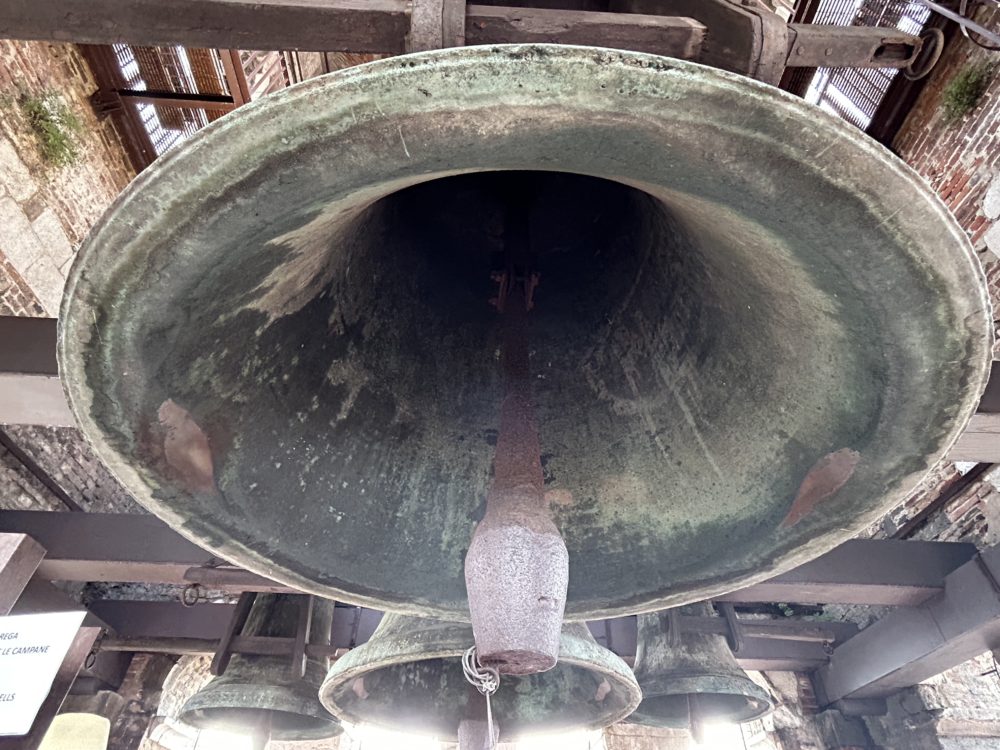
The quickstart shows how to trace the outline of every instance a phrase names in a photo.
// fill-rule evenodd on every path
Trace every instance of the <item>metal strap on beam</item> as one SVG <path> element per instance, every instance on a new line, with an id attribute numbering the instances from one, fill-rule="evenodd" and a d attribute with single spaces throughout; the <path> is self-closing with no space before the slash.
<path id="1" fill-rule="evenodd" d="M 922 42 L 920 37 L 887 27 L 845 26 L 805 24 L 790 24 L 787 67 L 810 67 L 905 68 L 913 62 L 921 50 Z"/>
<path id="2" fill-rule="evenodd" d="M 871 625 L 853 638 L 835 648 L 829 665 L 821 669 L 816 676 L 817 694 L 826 706 L 844 698 L 864 698 L 885 696 L 901 688 L 913 685 L 987 651 L 1000 647 L 1000 546 L 984 551 L 946 577 L 944 592 L 916 608 L 895 611 Z"/>

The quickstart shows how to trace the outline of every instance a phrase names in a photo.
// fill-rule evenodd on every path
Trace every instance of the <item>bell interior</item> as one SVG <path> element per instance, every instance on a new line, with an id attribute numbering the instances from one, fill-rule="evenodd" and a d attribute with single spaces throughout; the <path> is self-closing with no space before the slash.
<path id="1" fill-rule="evenodd" d="M 71 274 L 62 321 L 60 360 L 73 406 L 101 455 L 141 501 L 186 534 L 229 560 L 318 594 L 397 612 L 467 618 L 463 560 L 488 490 L 502 390 L 492 272 L 502 267 L 504 195 L 529 195 L 531 247 L 541 278 L 529 319 L 533 392 L 546 484 L 570 556 L 567 617 L 585 619 L 694 601 L 814 557 L 895 501 L 942 452 L 984 375 L 989 332 L 979 277 L 963 245 L 926 259 L 962 237 L 914 184 L 847 130 L 781 95 L 696 66 L 604 50 L 505 47 L 468 49 L 385 61 L 304 84 L 211 128 L 144 174 L 92 235 Z"/>
<path id="2" fill-rule="evenodd" d="M 436 658 L 381 667 L 337 686 L 325 700 L 338 708 L 349 721 L 369 723 L 390 728 L 406 727 L 408 731 L 454 741 L 462 718 L 483 719 L 485 709 L 464 675 L 460 658 Z M 500 727 L 500 738 L 505 741 L 527 734 L 554 732 L 582 727 L 595 728 L 609 723 L 606 717 L 618 715 L 627 709 L 630 694 L 601 673 L 561 660 L 554 668 L 544 673 L 529 676 L 505 677 L 503 687 L 491 697 L 492 711 Z"/>
<path id="3" fill-rule="evenodd" d="M 290 711 L 258 708 L 218 707 L 207 709 L 199 709 L 186 712 L 182 720 L 199 728 L 229 729 L 244 732 L 250 727 L 263 726 L 266 721 L 270 729 L 271 738 L 277 740 L 292 740 L 313 737 L 320 738 L 334 734 L 335 720 L 318 718 Z"/>

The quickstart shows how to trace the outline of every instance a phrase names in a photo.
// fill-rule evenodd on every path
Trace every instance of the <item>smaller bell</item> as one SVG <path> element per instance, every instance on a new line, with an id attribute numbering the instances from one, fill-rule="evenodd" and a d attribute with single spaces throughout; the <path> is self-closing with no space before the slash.
<path id="1" fill-rule="evenodd" d="M 638 615 L 638 639 L 634 673 L 643 692 L 643 700 L 635 712 L 626 720 L 630 723 L 665 728 L 691 728 L 697 731 L 705 722 L 716 721 L 739 723 L 751 721 L 765 715 L 773 709 L 773 700 L 765 689 L 753 682 L 740 667 L 722 635 L 682 631 L 671 635 L 669 611 Z M 710 604 L 703 602 L 679 608 L 680 614 L 705 617 L 715 614 Z"/>
<path id="2" fill-rule="evenodd" d="M 335 661 L 319 693 L 324 706 L 344 722 L 373 724 L 391 730 L 431 736 L 441 741 L 456 742 L 462 722 L 471 732 L 470 719 L 486 719 L 485 706 L 463 673 L 462 656 L 473 643 L 472 625 L 386 613 L 370 641 Z M 557 666 L 545 672 L 521 676 L 501 675 L 499 688 L 490 698 L 493 720 L 499 728 L 499 741 L 504 742 L 535 733 L 603 728 L 628 716 L 642 697 L 634 676 L 620 657 L 598 645 L 583 623 L 566 623 L 562 629 Z"/>
<path id="3" fill-rule="evenodd" d="M 307 657 L 304 676 L 294 675 L 289 658 L 282 656 L 235 655 L 222 675 L 215 678 L 186 702 L 179 715 L 180 720 L 199 729 L 211 728 L 266 735 L 271 739 L 281 741 L 317 740 L 337 736 L 342 730 L 339 722 L 324 709 L 317 697 L 330 660 Z M 257 596 L 242 631 L 242 635 L 292 638 L 296 634 L 300 610 L 299 595 L 279 594 L 262 594 Z M 335 605 L 333 601 L 314 598 L 310 626 L 310 642 L 315 645 L 329 645 Z"/>

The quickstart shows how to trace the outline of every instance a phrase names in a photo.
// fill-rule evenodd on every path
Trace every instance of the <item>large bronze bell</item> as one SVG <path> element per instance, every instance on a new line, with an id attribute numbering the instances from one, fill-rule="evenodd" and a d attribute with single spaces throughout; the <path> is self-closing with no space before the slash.
<path id="1" fill-rule="evenodd" d="M 956 438 L 975 406 L 987 374 L 992 326 L 985 284 L 966 237 L 928 188 L 899 160 L 851 126 L 785 93 L 718 70 L 648 55 L 577 47 L 492 45 L 397 57 L 335 73 L 263 98 L 214 123 L 141 174 L 92 233 L 73 266 L 61 315 L 60 362 L 74 411 L 97 451 L 142 503 L 190 538 L 230 561 L 317 594 L 387 610 L 457 619 L 469 617 L 462 564 L 489 485 L 501 393 L 492 274 L 503 242 L 497 184 L 513 182 L 531 200 L 528 235 L 540 281 L 528 320 L 534 404 L 547 493 L 569 554 L 568 619 L 578 620 L 684 604 L 763 579 L 825 552 L 898 503 Z"/>
<path id="2" fill-rule="evenodd" d="M 774 702 L 768 692 L 748 677 L 740 667 L 727 644 L 725 636 L 687 631 L 672 631 L 668 612 L 639 614 L 636 658 L 634 672 L 643 693 L 643 699 L 637 710 L 626 720 L 631 723 L 664 728 L 697 728 L 707 722 L 741 723 L 759 718 L 773 710 Z M 700 603 L 680 608 L 681 614 L 705 617 L 714 614 L 710 604 Z"/>
<path id="3" fill-rule="evenodd" d="M 316 740 L 335 736 L 342 731 L 339 722 L 324 709 L 316 696 L 326 674 L 329 660 L 307 657 L 303 677 L 296 674 L 288 657 L 235 654 L 221 676 L 216 677 L 186 702 L 179 715 L 181 721 L 201 729 L 216 728 L 263 735 L 278 741 Z M 244 635 L 293 638 L 296 633 L 300 610 L 297 596 L 282 594 L 260 594 L 255 601 L 242 631 Z M 313 603 L 310 625 L 310 643 L 329 645 L 335 602 L 316 599 Z"/>
<path id="4" fill-rule="evenodd" d="M 485 720 L 485 705 L 464 675 L 461 656 L 473 643 L 472 628 L 467 624 L 387 614 L 369 641 L 335 661 L 319 693 L 324 706 L 345 722 L 370 724 L 455 742 L 463 721 Z M 631 670 L 617 655 L 598 645 L 584 623 L 568 623 L 563 628 L 557 665 L 547 672 L 525 676 L 503 676 L 491 702 L 501 742 L 531 734 L 603 727 L 625 718 L 638 705 L 641 695 Z"/>

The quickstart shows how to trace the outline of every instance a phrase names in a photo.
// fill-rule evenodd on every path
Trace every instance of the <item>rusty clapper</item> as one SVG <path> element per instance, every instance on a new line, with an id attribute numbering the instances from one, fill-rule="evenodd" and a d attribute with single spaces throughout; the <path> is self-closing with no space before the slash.
<path id="1" fill-rule="evenodd" d="M 503 333 L 500 357 L 504 386 L 492 481 L 484 517 L 476 527 L 465 560 L 465 576 L 477 655 L 484 664 L 495 666 L 502 674 L 531 674 L 553 668 L 557 659 L 568 581 L 568 554 L 564 541 L 549 512 L 540 457 L 541 451 L 531 392 L 528 322 L 538 278 L 533 268 L 530 225 L 531 194 L 512 180 L 504 191 L 504 270 L 495 275 L 500 287 L 494 302 L 501 316 Z"/>
<path id="2" fill-rule="evenodd" d="M 482 603 L 511 628 L 534 628 L 532 610 L 572 622 L 683 605 L 769 578 L 828 551 L 897 505 L 947 450 L 974 412 L 989 369 L 992 320 L 984 279 L 967 237 L 927 186 L 895 156 L 843 121 L 777 89 L 716 69 L 640 53 L 548 45 L 490 45 L 399 56 L 322 76 L 248 104 L 213 123 L 143 171 L 97 225 L 75 258 L 59 319 L 59 366 L 75 416 L 96 451 L 142 505 L 221 558 L 311 593 L 381 610 L 467 622 Z M 502 189 L 529 197 L 531 268 L 542 279 L 527 324 L 531 370 L 520 380 L 504 333 L 512 319 L 487 305 L 505 249 Z M 552 663 L 548 624 L 528 648 L 502 640 L 482 644 L 483 656 L 533 669 Z M 525 561 L 478 551 L 501 527 L 509 537 L 532 535 Z M 465 587 L 508 584 L 540 572 L 515 608 L 509 592 L 483 603 Z"/>

